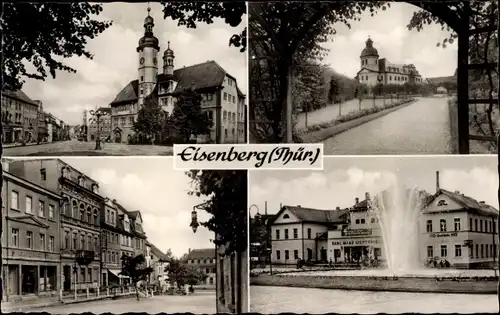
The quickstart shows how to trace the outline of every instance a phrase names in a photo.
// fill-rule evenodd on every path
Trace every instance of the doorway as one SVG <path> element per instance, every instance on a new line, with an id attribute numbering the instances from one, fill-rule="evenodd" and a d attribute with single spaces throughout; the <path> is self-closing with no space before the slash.
<path id="1" fill-rule="evenodd" d="M 35 294 L 37 293 L 37 266 L 22 266 L 22 275 L 21 273 L 22 279 L 22 284 L 21 289 L 22 295 Z"/>
<path id="2" fill-rule="evenodd" d="M 63 268 L 63 275 L 64 279 L 63 284 L 63 290 L 66 291 L 70 291 L 71 289 L 71 266 L 67 265 L 66 264 Z"/>
<path id="3" fill-rule="evenodd" d="M 320 251 L 320 255 L 321 259 L 322 262 L 326 262 L 327 260 L 327 251 L 323 246 Z"/>

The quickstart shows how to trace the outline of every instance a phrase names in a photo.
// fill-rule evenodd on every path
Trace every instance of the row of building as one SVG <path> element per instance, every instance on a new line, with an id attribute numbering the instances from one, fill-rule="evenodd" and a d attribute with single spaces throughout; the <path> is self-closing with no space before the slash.
<path id="1" fill-rule="evenodd" d="M 175 69 L 175 55 L 169 41 L 161 59 L 157 57 L 160 50 L 159 41 L 153 34 L 154 20 L 150 15 L 148 10 L 148 15 L 144 21 L 144 36 L 140 38 L 136 50 L 138 54 L 138 68 L 137 79 L 132 80 L 118 93 L 113 101 L 107 106 L 98 109 L 109 114 L 99 122 L 99 132 L 96 121 L 90 116 L 88 111 L 84 111 L 82 129 L 84 133 L 83 138 L 89 141 L 94 140 L 99 133 L 103 139 L 108 139 L 112 142 L 127 143 L 130 138 L 134 136 L 133 126 L 144 103 L 145 98 L 155 95 L 157 104 L 161 107 L 166 117 L 172 114 L 177 100 L 180 94 L 191 89 L 202 96 L 201 110 L 214 122 L 209 135 L 203 136 L 204 141 L 210 140 L 216 143 L 246 143 L 246 97 L 239 88 L 236 78 L 231 75 L 215 61 L 210 61 L 190 66 Z M 163 73 L 158 73 L 160 60 L 163 60 Z"/>
<path id="2" fill-rule="evenodd" d="M 43 105 L 40 100 L 32 100 L 21 90 L 16 91 L 2 91 L 1 96 L 2 112 L 1 110 L 2 132 L 2 144 L 19 143 L 50 142 L 69 139 L 69 127 L 61 120 L 57 118 L 52 114 L 44 111 Z"/>
<path id="3" fill-rule="evenodd" d="M 2 224 L 3 228 L 2 239 L 2 301 L 15 301 L 30 296 L 51 296 L 70 291 L 107 286 L 126 284 L 129 279 L 121 275 L 121 255 L 135 256 L 139 254 L 145 254 L 147 265 L 153 267 L 152 281 L 157 280 L 161 281 L 166 277 L 165 268 L 168 261 L 164 254 L 148 241 L 143 226 L 143 221 L 140 211 L 130 211 L 117 201 L 101 195 L 99 191 L 99 183 L 60 159 L 32 159 L 28 160 L 2 160 Z"/>
<path id="4" fill-rule="evenodd" d="M 339 263 L 358 262 L 366 258 L 387 261 L 387 254 L 385 250 L 381 220 L 384 219 L 375 207 L 368 192 L 363 200 L 356 199 L 354 205 L 348 209 L 324 210 L 306 208 L 299 206 L 282 206 L 277 214 L 259 221 L 259 214 L 254 222 L 260 222 L 269 228 L 268 236 L 271 250 L 270 257 L 273 264 L 296 264 L 298 258 L 318 263 L 334 262 Z M 499 241 L 496 218 L 498 217 L 498 210 L 482 201 L 478 201 L 457 191 L 452 192 L 439 187 L 439 173 L 437 173 L 437 189 L 433 196 L 421 190 L 417 195 L 420 204 L 417 222 L 401 222 L 402 226 L 416 234 L 412 237 L 415 241 L 411 246 L 415 246 L 415 258 L 422 267 L 430 261 L 447 261 L 453 268 L 491 268 L 498 257 L 498 245 Z M 387 191 L 375 197 L 384 199 L 388 197 Z M 394 209 L 394 211 L 412 211 L 409 209 Z M 257 240 L 261 243 L 266 243 L 266 240 Z"/>

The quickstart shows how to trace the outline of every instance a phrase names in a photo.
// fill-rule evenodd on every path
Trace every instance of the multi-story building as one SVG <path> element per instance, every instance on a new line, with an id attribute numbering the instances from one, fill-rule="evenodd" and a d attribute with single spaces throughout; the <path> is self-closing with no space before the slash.
<path id="1" fill-rule="evenodd" d="M 61 270 L 60 247 L 60 205 L 62 197 L 55 192 L 10 173 L 8 163 L 3 163 L 2 183 L 2 224 L 3 228 L 2 235 L 2 302 L 19 300 L 31 296 L 57 296 L 61 286 L 60 275 Z"/>
<path id="2" fill-rule="evenodd" d="M 111 139 L 111 107 L 101 107 L 96 110 L 100 112 L 106 113 L 106 115 L 101 116 L 99 122 L 99 134 L 102 141 L 106 141 Z M 88 126 L 89 126 L 87 135 L 88 137 L 87 141 L 96 141 L 98 132 L 97 121 L 93 117 L 89 117 Z"/>
<path id="3" fill-rule="evenodd" d="M 143 222 L 142 217 L 140 211 L 129 211 L 127 216 L 131 219 L 130 223 L 130 227 L 133 235 L 132 244 L 134 251 L 134 255 L 137 256 L 143 254 L 145 257 L 150 256 L 147 252 L 146 244 L 147 238 L 142 226 Z"/>
<path id="4" fill-rule="evenodd" d="M 124 230 L 122 225 L 119 219 L 117 207 L 113 201 L 106 197 L 101 212 L 101 265 L 101 283 L 106 286 L 122 284 L 120 279 L 124 277 L 120 275 L 121 269 L 121 246 L 120 241 L 124 236 L 123 232 Z"/>
<path id="5" fill-rule="evenodd" d="M 37 126 L 38 130 L 38 134 L 37 141 L 42 142 L 46 142 L 48 139 L 48 132 L 47 127 L 46 116 L 43 109 L 43 105 L 42 101 L 38 100 L 33 101 L 38 104 L 37 121 L 38 121 Z"/>
<path id="6" fill-rule="evenodd" d="M 361 68 L 356 77 L 360 83 L 370 86 L 374 86 L 378 84 L 396 84 L 401 85 L 406 83 L 415 84 L 420 84 L 426 82 L 413 64 L 394 64 L 385 58 L 380 58 L 377 49 L 373 47 L 373 42 L 369 37 L 366 42 L 366 46 L 362 51 L 360 56 Z"/>
<path id="7" fill-rule="evenodd" d="M 168 280 L 168 274 L 166 270 L 170 261 L 168 257 L 153 244 L 146 242 L 146 246 L 150 247 L 150 266 L 153 270 L 151 277 L 151 281 L 154 282 L 158 281 L 161 282 Z"/>
<path id="8" fill-rule="evenodd" d="M 216 254 L 215 246 L 214 248 L 200 249 L 190 249 L 185 259 L 186 259 L 187 264 L 195 268 L 206 276 L 204 283 L 200 283 L 200 285 L 213 286 L 215 287 L 216 277 L 216 262 L 215 258 Z"/>
<path id="9" fill-rule="evenodd" d="M 28 142 L 36 142 L 38 139 L 38 104 L 27 96 L 23 91 L 19 90 L 14 92 L 5 90 L 1 92 L 2 115 L 2 143 Z"/>
<path id="10" fill-rule="evenodd" d="M 144 103 L 144 99 L 154 92 L 154 96 L 166 115 L 171 115 L 179 94 L 189 89 L 193 89 L 202 96 L 202 109 L 213 122 L 213 127 L 208 137 L 218 143 L 241 143 L 245 142 L 246 118 L 245 96 L 238 87 L 236 80 L 214 61 L 210 61 L 186 67 L 175 69 L 174 62 L 175 56 L 169 42 L 163 56 L 163 73 L 158 74 L 159 63 L 158 54 L 160 50 L 159 41 L 153 34 L 154 19 L 149 15 L 149 8 L 148 15 L 144 22 L 145 34 L 140 40 L 137 48 L 138 56 L 138 79 L 132 81 L 126 86 L 121 91 L 110 104 L 111 108 L 111 126 L 113 142 L 126 142 L 134 134 L 133 125 L 137 118 L 138 112 Z"/>
<path id="11" fill-rule="evenodd" d="M 12 173 L 27 180 L 62 195 L 64 202 L 61 214 L 61 234 L 63 238 L 61 244 L 62 282 L 64 291 L 85 289 L 89 287 L 99 286 L 100 262 L 100 210 L 105 199 L 99 194 L 99 186 L 96 181 L 59 159 L 37 159 L 33 160 L 12 161 L 9 166 Z M 80 265 L 78 257 L 85 257 L 86 265 Z"/>
<path id="12" fill-rule="evenodd" d="M 483 201 L 478 201 L 457 191 L 452 192 L 439 187 L 439 173 L 437 173 L 437 190 L 423 210 L 420 219 L 420 259 L 424 261 L 435 258 L 448 261 L 454 268 L 491 268 L 497 258 L 499 240 L 497 228 L 498 210 L 488 205 Z"/>

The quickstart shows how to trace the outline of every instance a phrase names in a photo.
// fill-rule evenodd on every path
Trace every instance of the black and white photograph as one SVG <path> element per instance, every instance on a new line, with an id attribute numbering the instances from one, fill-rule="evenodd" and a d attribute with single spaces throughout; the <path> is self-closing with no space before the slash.
<path id="1" fill-rule="evenodd" d="M 490 154 L 496 152 L 496 140 L 500 127 L 500 117 L 498 104 L 498 4 L 493 1 L 456 1 L 443 3 L 430 1 L 334 1 L 330 2 L 311 2 L 249 3 L 249 79 L 250 91 L 249 123 L 250 143 L 324 143 L 326 155 L 456 154 Z"/>
<path id="2" fill-rule="evenodd" d="M 2 298 L 1 305 L 2 313 L 15 312 L 46 312 L 54 314 L 87 313 L 182 313 L 206 314 L 223 313 L 243 313 L 248 311 L 248 296 L 247 171 L 175 171 L 170 158 L 95 158 L 68 157 L 62 158 L 2 159 Z"/>
<path id="3" fill-rule="evenodd" d="M 420 157 L 331 157 L 325 159 L 323 171 L 282 171 L 250 172 L 249 177 L 250 248 L 250 308 L 253 313 L 274 314 L 289 312 L 318 314 L 323 313 L 498 313 L 498 191 L 497 156 L 470 155 L 466 156 Z"/>
<path id="4" fill-rule="evenodd" d="M 226 3 L 114 2 L 101 4 L 84 2 L 78 3 L 45 3 L 14 2 L 4 4 L 1 25 L 4 38 L 2 70 L 2 142 L 5 156 L 35 156 L 172 155 L 174 143 L 246 143 L 247 126 L 246 122 L 247 102 L 246 2 Z M 39 27 L 20 27 L 20 21 L 32 21 L 38 23 Z"/>

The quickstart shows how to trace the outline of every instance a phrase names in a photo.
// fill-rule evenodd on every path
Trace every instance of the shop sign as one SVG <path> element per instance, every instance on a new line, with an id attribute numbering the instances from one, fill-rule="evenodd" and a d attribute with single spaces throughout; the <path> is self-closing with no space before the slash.
<path id="1" fill-rule="evenodd" d="M 431 232 L 430 237 L 455 237 L 459 234 L 456 232 L 437 232 L 436 233 L 432 233 Z"/>
<path id="2" fill-rule="evenodd" d="M 358 240 L 338 240 L 332 241 L 332 245 L 342 246 L 357 245 L 367 245 L 380 244 L 380 239 L 360 239 Z"/>
<path id="3" fill-rule="evenodd" d="M 347 229 L 342 231 L 342 236 L 367 236 L 372 235 L 372 229 Z"/>

